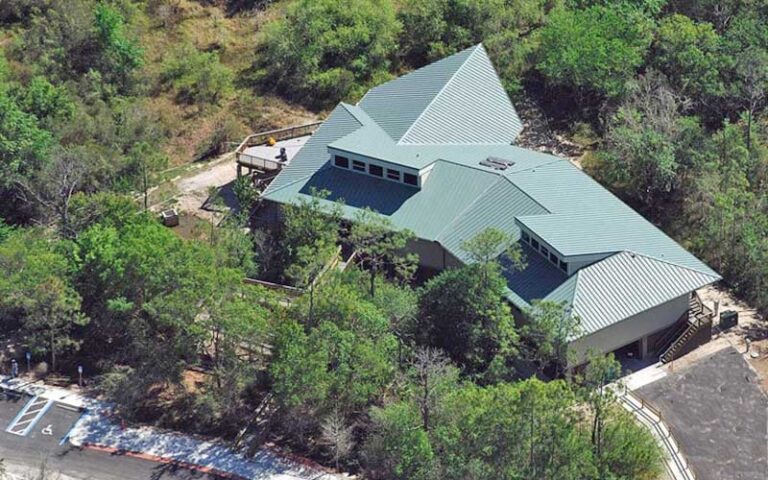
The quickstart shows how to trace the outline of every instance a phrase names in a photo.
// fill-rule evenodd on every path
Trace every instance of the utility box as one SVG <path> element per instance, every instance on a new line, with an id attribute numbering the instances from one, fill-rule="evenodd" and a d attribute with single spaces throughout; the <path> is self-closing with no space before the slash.
<path id="1" fill-rule="evenodd" d="M 171 210 L 166 210 L 161 213 L 161 218 L 164 225 L 168 227 L 174 227 L 179 225 L 179 216 L 178 212 L 174 209 L 169 209 Z"/>
<path id="2" fill-rule="evenodd" d="M 719 324 L 720 328 L 724 330 L 731 328 L 738 325 L 738 312 L 730 310 L 719 313 L 720 317 Z"/>

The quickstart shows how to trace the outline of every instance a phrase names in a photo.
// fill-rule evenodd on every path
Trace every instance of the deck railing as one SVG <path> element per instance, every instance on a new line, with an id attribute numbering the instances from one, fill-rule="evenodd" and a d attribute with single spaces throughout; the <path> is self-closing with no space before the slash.
<path id="1" fill-rule="evenodd" d="M 299 137 L 310 135 L 316 131 L 322 123 L 318 121 L 303 125 L 273 130 L 251 134 L 242 141 L 235 151 L 236 160 L 238 164 L 246 167 L 267 170 L 277 170 L 283 167 L 283 162 L 277 159 L 263 158 L 257 156 L 246 154 L 245 150 L 250 147 L 265 144 L 271 137 L 276 141 L 287 140 Z"/>

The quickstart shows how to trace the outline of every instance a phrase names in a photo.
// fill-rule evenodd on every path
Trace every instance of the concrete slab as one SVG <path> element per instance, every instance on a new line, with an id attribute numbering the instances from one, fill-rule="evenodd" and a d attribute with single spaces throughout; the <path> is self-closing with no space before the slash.
<path id="1" fill-rule="evenodd" d="M 757 376 L 735 348 L 726 348 L 687 366 L 668 373 L 666 377 L 637 389 L 636 394 L 650 402 L 662 412 L 662 416 L 691 464 L 698 480 L 765 480 L 768 476 L 768 399 L 759 387 Z"/>

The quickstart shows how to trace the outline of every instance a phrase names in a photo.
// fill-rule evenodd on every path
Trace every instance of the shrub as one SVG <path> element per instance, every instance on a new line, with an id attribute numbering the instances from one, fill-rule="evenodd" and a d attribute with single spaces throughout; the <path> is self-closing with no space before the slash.
<path id="1" fill-rule="evenodd" d="M 364 86 L 388 72 L 390 61 L 397 48 L 397 39 L 401 29 L 391 0 L 295 0 L 288 8 L 286 16 L 267 25 L 262 42 L 263 49 L 257 62 L 256 80 L 264 90 L 274 90 L 290 99 L 315 107 L 329 106 L 344 98 L 361 94 Z"/>
<path id="2" fill-rule="evenodd" d="M 172 86 L 178 93 L 180 100 L 187 103 L 207 104 L 214 105 L 232 94 L 234 75 L 232 71 L 220 62 L 218 52 L 202 52 L 188 45 L 178 51 L 166 61 L 162 77 L 163 82 Z"/>

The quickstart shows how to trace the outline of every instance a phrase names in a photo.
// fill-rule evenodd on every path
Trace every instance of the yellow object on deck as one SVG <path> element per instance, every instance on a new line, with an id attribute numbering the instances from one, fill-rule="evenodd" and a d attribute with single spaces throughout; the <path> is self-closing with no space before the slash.
<path id="1" fill-rule="evenodd" d="M 276 142 L 275 138 L 274 138 L 270 136 L 267 140 L 267 144 L 270 146 L 274 146 L 277 142 Z"/>

